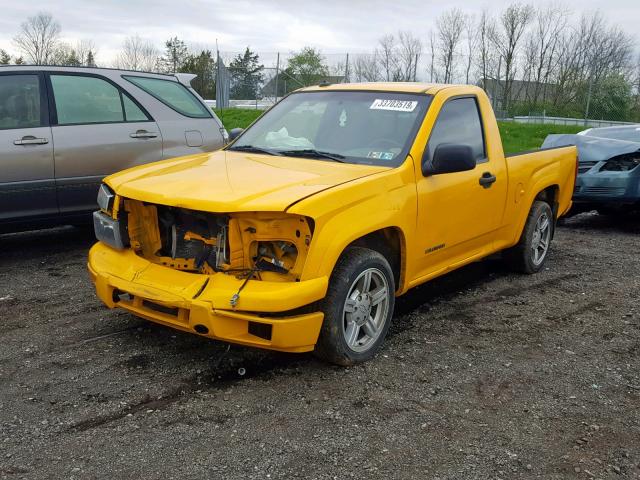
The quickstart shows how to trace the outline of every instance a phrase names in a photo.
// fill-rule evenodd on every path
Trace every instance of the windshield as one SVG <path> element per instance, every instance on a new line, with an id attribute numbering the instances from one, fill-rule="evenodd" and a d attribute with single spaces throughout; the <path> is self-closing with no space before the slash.
<path id="1" fill-rule="evenodd" d="M 404 161 L 430 101 L 432 96 L 386 92 L 343 91 L 297 92 L 283 99 L 240 136 L 228 150 L 241 150 L 280 155 L 300 156 L 328 160 L 375 165 L 398 166 Z"/>

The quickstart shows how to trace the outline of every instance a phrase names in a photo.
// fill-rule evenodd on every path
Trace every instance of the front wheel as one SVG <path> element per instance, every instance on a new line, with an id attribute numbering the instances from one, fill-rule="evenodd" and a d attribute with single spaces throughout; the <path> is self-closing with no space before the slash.
<path id="1" fill-rule="evenodd" d="M 538 272 L 544 265 L 547 259 L 553 234 L 554 224 L 553 212 L 549 204 L 543 201 L 535 201 L 532 206 L 527 219 L 525 226 L 518 244 L 504 252 L 504 257 L 507 263 L 513 270 L 530 274 Z"/>
<path id="2" fill-rule="evenodd" d="M 332 274 L 326 297 L 322 302 L 322 309 L 324 313 L 324 320 L 315 353 L 320 357 L 330 362 L 345 366 L 363 362 L 372 358 L 379 349 L 388 331 L 393 313 L 395 297 L 395 286 L 393 274 L 389 263 L 384 256 L 377 252 L 366 248 L 352 247 L 343 254 Z"/>

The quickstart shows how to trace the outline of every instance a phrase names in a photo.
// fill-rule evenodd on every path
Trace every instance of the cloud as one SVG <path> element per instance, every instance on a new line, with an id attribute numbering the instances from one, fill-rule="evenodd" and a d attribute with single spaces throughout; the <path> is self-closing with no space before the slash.
<path id="1" fill-rule="evenodd" d="M 16 53 L 11 40 L 18 30 L 21 22 L 39 10 L 48 11 L 62 24 L 63 38 L 71 43 L 81 39 L 92 39 L 99 48 L 98 61 L 109 64 L 115 57 L 126 36 L 137 34 L 162 48 L 166 39 L 177 36 L 193 47 L 215 49 L 216 39 L 221 50 L 228 52 L 243 50 L 246 45 L 259 52 L 288 52 L 310 45 L 321 49 L 324 53 L 369 52 L 374 49 L 378 38 L 387 33 L 409 30 L 425 40 L 435 24 L 435 18 L 445 9 L 456 6 L 469 13 L 478 13 L 486 6 L 486 2 L 474 0 L 431 3 L 423 0 L 408 0 L 392 2 L 385 0 L 331 0 L 315 1 L 285 0 L 187 0 L 179 2 L 172 0 L 102 0 L 98 2 L 88 2 L 84 0 L 34 0 L 30 2 L 5 2 L 0 19 L 0 47 Z M 609 0 L 605 14 L 610 21 L 618 24 L 629 33 L 635 34 L 638 15 L 637 0 Z M 567 6 L 577 11 L 597 9 L 601 4 L 595 0 L 566 0 Z M 491 1 L 491 11 L 495 11 L 507 4 L 508 0 Z"/>

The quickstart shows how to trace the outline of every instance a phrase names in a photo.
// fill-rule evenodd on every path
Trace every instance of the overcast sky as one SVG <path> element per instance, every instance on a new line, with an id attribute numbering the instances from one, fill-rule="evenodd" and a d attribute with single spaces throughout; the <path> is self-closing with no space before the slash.
<path id="1" fill-rule="evenodd" d="M 48 11 L 62 24 L 62 38 L 72 44 L 79 39 L 92 39 L 98 48 L 98 63 L 103 65 L 112 62 L 125 37 L 136 34 L 151 41 L 161 48 L 168 37 L 177 36 L 193 47 L 206 47 L 214 49 L 217 40 L 221 51 L 231 52 L 243 50 L 246 45 L 259 52 L 290 52 L 306 45 L 317 47 L 325 54 L 347 52 L 360 53 L 372 51 L 378 38 L 387 33 L 409 30 L 424 39 L 435 24 L 435 19 L 443 10 L 456 6 L 469 13 L 478 14 L 484 7 L 495 13 L 511 1 L 455 0 L 433 2 L 426 0 L 278 0 L 102 0 L 98 1 L 76 0 L 34 0 L 28 1 L 0 0 L 0 47 L 18 54 L 11 41 L 23 20 L 39 11 Z M 600 9 L 610 21 L 638 38 L 637 27 L 640 21 L 640 0 L 564 0 L 563 4 L 576 13 Z"/>

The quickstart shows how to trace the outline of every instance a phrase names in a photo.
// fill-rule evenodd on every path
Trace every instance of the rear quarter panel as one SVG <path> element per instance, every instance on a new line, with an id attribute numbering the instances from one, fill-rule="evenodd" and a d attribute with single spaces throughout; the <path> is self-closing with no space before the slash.
<path id="1" fill-rule="evenodd" d="M 212 112 L 210 118 L 191 118 L 181 114 L 127 80 L 122 75 L 138 75 L 130 72 L 117 72 L 110 77 L 141 103 L 157 123 L 162 136 L 163 144 L 162 158 L 166 159 L 181 156 L 202 152 L 209 152 L 214 151 L 224 146 L 223 128 L 219 120 Z M 190 87 L 189 91 L 210 110 L 199 96 Z M 175 81 L 171 78 L 160 78 L 164 80 Z"/>
<path id="2" fill-rule="evenodd" d="M 496 243 L 497 250 L 511 246 L 518 242 L 532 204 L 538 194 L 547 188 L 553 186 L 558 186 L 558 195 L 557 199 L 558 207 L 557 216 L 565 214 L 571 206 L 571 199 L 575 184 L 575 174 L 577 151 L 574 146 L 569 146 L 510 155 L 506 157 L 506 161 L 509 178 L 509 183 L 506 206 Z"/>

